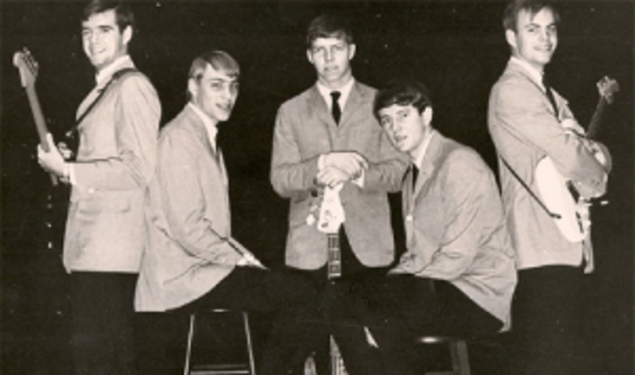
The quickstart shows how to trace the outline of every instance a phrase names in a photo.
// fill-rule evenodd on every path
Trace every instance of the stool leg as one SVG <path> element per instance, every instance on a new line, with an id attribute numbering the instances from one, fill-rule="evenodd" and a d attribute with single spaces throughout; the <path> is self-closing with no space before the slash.
<path id="1" fill-rule="evenodd" d="M 242 312 L 245 331 L 247 344 L 247 348 L 249 361 L 250 375 L 256 375 L 255 364 L 254 356 L 253 351 L 252 341 L 250 328 L 248 314 L 247 312 Z"/>
<path id="2" fill-rule="evenodd" d="M 186 354 L 184 368 L 184 375 L 190 375 L 190 363 L 192 347 L 194 331 L 195 317 L 195 313 L 190 314 L 189 327 L 187 342 Z"/>
<path id="3" fill-rule="evenodd" d="M 466 342 L 463 340 L 458 341 L 454 341 L 450 343 L 450 348 L 452 360 L 453 373 L 456 375 L 471 375 L 471 372 L 469 362 L 468 350 Z"/>

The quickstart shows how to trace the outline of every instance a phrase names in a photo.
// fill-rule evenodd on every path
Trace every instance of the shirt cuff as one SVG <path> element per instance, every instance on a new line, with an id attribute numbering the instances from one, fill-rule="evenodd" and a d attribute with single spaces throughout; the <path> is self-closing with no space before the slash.
<path id="1" fill-rule="evenodd" d="M 326 155 L 325 154 L 321 154 L 318 159 L 317 166 L 318 164 L 318 171 L 321 171 L 325 166 L 325 159 Z"/>

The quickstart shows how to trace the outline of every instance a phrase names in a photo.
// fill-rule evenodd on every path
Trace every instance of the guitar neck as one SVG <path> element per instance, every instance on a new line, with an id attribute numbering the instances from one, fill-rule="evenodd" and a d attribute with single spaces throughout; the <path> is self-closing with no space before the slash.
<path id="1" fill-rule="evenodd" d="M 341 256 L 339 235 L 336 231 L 336 233 L 327 233 L 328 253 L 328 279 L 333 279 L 341 276 Z"/>
<path id="2" fill-rule="evenodd" d="M 588 139 L 595 140 L 599 132 L 600 124 L 602 120 L 602 116 L 604 115 L 605 109 L 608 103 L 606 99 L 602 95 L 599 100 L 595 110 L 590 121 L 586 132 L 586 136 Z"/>
<path id="3" fill-rule="evenodd" d="M 49 152 L 48 145 L 46 140 L 46 136 L 48 131 L 39 100 L 37 94 L 33 85 L 26 87 L 26 91 L 32 113 L 37 130 L 40 141 L 41 146 L 45 151 Z"/>

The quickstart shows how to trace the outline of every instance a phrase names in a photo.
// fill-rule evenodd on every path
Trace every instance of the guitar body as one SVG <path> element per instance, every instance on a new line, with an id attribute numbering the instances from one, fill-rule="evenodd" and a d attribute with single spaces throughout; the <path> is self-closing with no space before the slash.
<path id="1" fill-rule="evenodd" d="M 538 164 L 534 172 L 539 194 L 545 206 L 554 216 L 554 221 L 563 236 L 569 241 L 574 243 L 582 241 L 589 235 L 590 221 L 590 201 L 579 196 L 572 183 L 561 175 L 550 158 L 546 155 Z M 587 130 L 586 139 L 594 139 L 598 132 L 602 115 L 607 104 L 611 104 L 615 93 L 619 90 L 619 85 L 615 80 L 605 77 L 597 83 L 600 96 L 599 101 Z M 607 161 L 601 153 L 594 155 L 604 165 Z"/>
<path id="2" fill-rule="evenodd" d="M 538 191 L 546 207 L 555 214 L 560 215 L 554 221 L 563 236 L 570 242 L 579 242 L 583 240 L 587 237 L 589 232 L 590 222 L 584 219 L 589 217 L 589 209 L 588 204 L 576 201 L 567 186 L 570 182 L 565 179 L 556 168 L 551 158 L 545 156 L 538 164 L 535 170 L 535 175 Z"/>

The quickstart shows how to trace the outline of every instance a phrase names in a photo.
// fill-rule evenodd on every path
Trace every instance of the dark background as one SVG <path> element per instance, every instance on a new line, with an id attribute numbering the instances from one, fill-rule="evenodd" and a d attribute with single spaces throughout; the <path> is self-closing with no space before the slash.
<path id="1" fill-rule="evenodd" d="M 220 139 L 230 174 L 234 235 L 274 269 L 282 265 L 288 203 L 274 195 L 268 180 L 272 134 L 276 110 L 282 102 L 313 84 L 316 76 L 305 55 L 304 34 L 309 21 L 323 10 L 338 10 L 353 17 L 358 48 L 353 64 L 356 79 L 377 87 L 394 76 L 411 76 L 428 85 L 435 104 L 435 125 L 443 133 L 475 148 L 495 168 L 495 153 L 485 126 L 489 90 L 503 70 L 509 54 L 500 22 L 504 1 L 459 2 L 455 1 L 349 1 L 336 4 L 308 0 L 279 2 L 179 1 L 140 2 L 134 5 L 139 26 L 129 51 L 138 66 L 154 82 L 163 105 L 163 124 L 177 114 L 184 104 L 187 72 L 192 59 L 204 50 L 220 48 L 229 52 L 242 64 L 241 93 L 231 121 L 221 126 Z M 73 123 L 76 107 L 93 85 L 93 71 L 83 55 L 79 36 L 81 4 L 61 0 L 46 2 L 0 2 L 1 31 L 2 237 L 2 374 L 71 374 L 67 346 L 69 305 L 66 275 L 60 259 L 67 193 L 65 187 L 52 188 L 47 176 L 40 170 L 34 158 L 37 139 L 27 101 L 11 61 L 14 51 L 27 45 L 41 65 L 37 88 L 51 131 L 59 138 Z M 633 374 L 633 183 L 633 4 L 625 1 L 557 1 L 562 20 L 558 50 L 549 68 L 553 85 L 568 101 L 581 124 L 588 123 L 598 99 L 595 83 L 606 74 L 618 80 L 622 89 L 608 112 L 600 138 L 612 151 L 614 163 L 608 196 L 610 204 L 593 210 L 597 271 L 587 278 L 588 302 L 584 313 L 591 347 L 580 359 L 588 364 L 589 374 Z M 510 349 L 504 339 L 471 347 L 475 375 L 514 373 L 504 365 Z M 155 338 L 180 336 L 182 324 L 147 318 L 140 324 L 156 334 Z"/>

